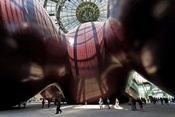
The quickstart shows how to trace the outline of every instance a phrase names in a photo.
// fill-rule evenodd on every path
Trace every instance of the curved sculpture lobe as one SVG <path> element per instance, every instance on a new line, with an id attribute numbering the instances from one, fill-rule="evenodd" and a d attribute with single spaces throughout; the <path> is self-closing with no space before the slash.
<path id="1" fill-rule="evenodd" d="M 2 89 L 0 99 L 1 100 L 0 104 L 0 108 L 7 108 L 15 105 L 22 101 L 26 100 L 30 98 L 36 94 L 49 84 L 53 82 L 60 82 L 58 79 L 63 76 L 65 69 L 62 73 L 60 70 L 64 69 L 65 59 L 66 55 L 66 49 L 63 41 L 64 35 L 60 34 L 43 8 L 34 0 L 18 0 L 14 1 L 10 0 L 0 0 L 0 15 L 1 13 L 0 21 L 1 25 L 0 26 L 0 65 L 0 89 Z"/>
<path id="2" fill-rule="evenodd" d="M 69 78 L 70 83 L 69 85 L 70 89 L 65 92 L 69 92 L 69 100 L 66 100 L 70 103 L 83 103 L 85 102 L 92 103 L 96 103 L 100 97 L 104 99 L 108 97 L 110 97 L 112 102 L 116 97 L 115 96 L 122 97 L 124 98 L 120 101 L 124 100 L 126 101 L 124 97 L 124 90 L 128 72 L 128 69 L 125 69 L 120 60 L 112 55 L 109 49 L 107 49 L 105 44 L 106 42 L 104 32 L 105 32 L 104 27 L 104 23 L 102 22 L 89 22 L 83 24 L 69 32 L 66 36 L 67 44 L 68 56 L 70 64 L 71 71 L 73 75 L 73 79 Z M 120 50 L 115 50 L 119 52 L 120 54 Z M 71 101 L 70 99 L 72 99 L 72 102 Z"/>
<path id="3" fill-rule="evenodd" d="M 115 0 L 111 0 L 113 4 L 109 4 L 111 5 L 118 6 L 118 8 L 111 6 L 110 15 L 113 18 L 119 21 L 124 31 L 125 40 L 124 43 L 122 42 L 123 49 L 127 57 L 128 64 L 135 70 L 141 74 L 147 79 L 171 95 L 175 95 L 175 90 L 174 92 L 175 84 L 174 86 L 175 79 L 171 79 L 174 74 L 174 70 L 172 69 L 174 66 L 174 42 L 173 42 L 175 35 L 175 29 L 174 31 L 175 23 L 175 9 L 173 5 L 175 3 L 174 0 L 154 0 L 156 1 L 148 0 L 122 0 L 118 1 L 119 5 L 115 4 Z M 117 13 L 118 17 L 117 18 L 115 13 Z"/>

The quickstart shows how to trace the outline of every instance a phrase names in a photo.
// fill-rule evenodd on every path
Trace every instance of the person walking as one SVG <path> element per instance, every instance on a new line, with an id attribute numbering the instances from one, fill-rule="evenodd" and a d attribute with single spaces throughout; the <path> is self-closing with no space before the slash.
<path id="1" fill-rule="evenodd" d="M 61 106 L 61 99 L 59 98 L 57 102 L 56 113 L 54 114 L 62 113 Z"/>
<path id="2" fill-rule="evenodd" d="M 110 101 L 108 97 L 107 100 L 108 109 L 110 109 Z"/>

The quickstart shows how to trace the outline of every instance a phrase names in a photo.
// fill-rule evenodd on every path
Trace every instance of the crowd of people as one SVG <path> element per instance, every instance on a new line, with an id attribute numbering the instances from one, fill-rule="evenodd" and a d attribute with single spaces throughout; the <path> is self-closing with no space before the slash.
<path id="1" fill-rule="evenodd" d="M 60 113 L 61 114 L 62 113 L 61 106 L 61 98 L 57 98 L 59 99 L 55 99 L 54 103 L 56 106 L 56 113 L 54 114 L 59 114 Z M 43 98 L 41 103 L 42 103 L 41 109 L 42 108 L 44 108 L 46 100 L 46 99 Z M 50 108 L 50 104 L 52 100 L 48 99 L 47 100 L 48 104 L 48 108 Z"/>
<path id="2" fill-rule="evenodd" d="M 158 103 L 164 105 L 169 105 L 169 102 L 175 102 L 175 97 L 171 99 L 170 98 L 166 98 L 158 97 L 160 98 L 150 97 L 149 99 L 141 98 L 136 97 L 138 98 L 129 97 L 129 103 L 128 103 L 131 107 L 131 111 L 143 111 L 144 109 L 143 110 L 144 105 L 148 102 L 153 104 L 157 104 Z M 104 109 L 106 104 L 108 109 L 111 109 L 111 107 L 113 104 L 115 109 L 116 109 L 120 108 L 119 103 L 119 99 L 117 98 L 116 97 L 115 102 L 116 103 L 112 104 L 109 98 L 106 98 L 106 99 L 104 102 L 102 98 L 99 98 L 98 104 L 99 102 L 99 107 L 100 109 Z M 59 113 L 61 114 L 62 113 L 61 104 L 61 98 L 57 98 L 59 99 L 55 99 L 54 104 L 55 106 L 56 104 L 56 107 L 55 114 L 59 114 Z M 50 108 L 50 103 L 53 101 L 48 99 L 47 100 L 43 98 L 41 102 L 41 108 L 44 108 L 45 106 L 46 101 L 48 102 L 47 105 L 48 108 Z M 20 107 L 22 104 L 24 109 L 25 108 L 27 104 L 27 101 L 22 101 L 24 102 L 20 102 L 18 106 L 20 109 Z M 85 102 L 86 107 L 87 106 L 87 102 Z M 138 106 L 138 107 L 136 106 L 137 104 Z"/>
<path id="3" fill-rule="evenodd" d="M 171 99 L 169 98 L 163 98 L 161 97 L 157 98 L 153 97 L 149 97 L 149 99 L 141 98 L 137 98 L 129 97 L 129 105 L 131 105 L 131 111 L 136 111 L 138 110 L 143 111 L 143 105 L 144 105 L 148 102 L 153 103 L 151 104 L 155 104 L 159 103 L 163 105 L 165 105 L 163 104 L 169 105 L 169 102 L 175 102 L 175 97 Z M 106 104 L 108 109 L 111 109 L 112 104 L 111 103 L 109 98 L 106 98 L 105 103 L 102 98 L 99 98 L 98 104 L 99 102 L 99 108 L 102 109 L 103 109 L 105 104 Z M 56 113 L 54 114 L 62 113 L 61 106 L 61 98 L 57 98 L 59 99 L 55 99 L 54 104 L 55 106 L 56 104 Z M 50 108 L 50 103 L 53 101 L 48 99 L 47 100 L 43 98 L 41 102 L 42 103 L 41 108 L 44 108 L 46 101 L 48 102 L 47 107 Z M 116 109 L 120 107 L 119 105 L 119 101 L 117 97 L 115 100 L 114 107 Z M 27 104 L 27 101 L 22 101 L 24 102 L 20 102 L 18 106 L 20 109 L 21 105 L 23 105 L 23 108 L 25 108 Z M 138 105 L 139 108 L 137 108 L 136 104 L 138 103 L 139 107 Z M 87 102 L 85 102 L 86 107 L 87 106 Z"/>
<path id="4" fill-rule="evenodd" d="M 103 107 L 104 103 L 102 98 L 99 98 L 99 103 L 98 101 L 99 105 L 99 108 L 101 109 L 105 108 Z M 114 106 L 114 108 L 117 108 L 121 106 L 119 106 L 119 102 L 118 98 L 116 98 Z M 106 102 L 108 109 L 111 109 L 110 104 L 110 99 L 108 98 L 107 97 Z"/>
<path id="5" fill-rule="evenodd" d="M 131 110 L 133 111 L 137 111 L 138 110 L 143 111 L 143 105 L 147 103 L 148 102 L 152 103 L 153 104 L 157 104 L 158 103 L 164 105 L 164 104 L 169 105 L 169 102 L 175 102 L 175 97 L 173 98 L 169 98 L 163 97 L 165 98 L 161 97 L 149 97 L 148 99 L 142 98 L 136 98 L 130 97 L 129 100 L 129 105 L 131 105 Z M 137 102 L 139 105 L 139 109 L 137 109 L 136 104 Z"/>
<path id="6" fill-rule="evenodd" d="M 171 99 L 169 98 L 163 98 L 161 97 L 157 98 L 149 97 L 149 99 L 141 98 L 137 98 L 139 97 L 135 98 L 131 97 L 129 99 L 129 105 L 131 105 L 131 111 L 139 111 L 137 110 L 141 111 L 145 110 L 143 108 L 146 103 L 149 102 L 154 104 L 159 103 L 163 105 L 165 105 L 163 104 L 169 105 L 169 102 L 175 102 L 175 97 Z M 99 108 L 102 109 L 104 108 L 104 105 L 105 103 L 104 103 L 102 98 L 99 98 L 99 103 L 98 101 L 99 105 Z M 119 102 L 118 98 L 116 98 L 114 106 L 115 109 L 120 108 L 119 103 Z M 106 102 L 106 104 L 108 108 L 108 109 L 112 108 L 110 106 L 110 99 L 108 98 L 107 97 Z M 138 109 L 137 107 L 136 105 L 138 105 Z"/>

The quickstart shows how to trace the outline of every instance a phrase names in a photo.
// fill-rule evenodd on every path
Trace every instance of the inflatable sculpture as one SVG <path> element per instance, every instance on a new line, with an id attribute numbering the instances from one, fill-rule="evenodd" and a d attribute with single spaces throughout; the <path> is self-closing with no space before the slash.
<path id="1" fill-rule="evenodd" d="M 174 42 L 173 42 L 175 35 L 175 13 L 174 0 L 109 0 L 109 18 L 104 22 L 86 22 L 75 28 L 66 34 L 60 32 L 41 5 L 35 0 L 1 0 L 0 3 L 0 87 L 1 91 L 0 100 L 0 109 L 8 108 L 18 104 L 21 101 L 25 101 L 43 90 L 47 87 L 52 85 L 57 86 L 66 99 L 67 103 L 72 104 L 82 103 L 86 102 L 91 103 L 97 103 L 99 98 L 107 98 L 115 99 L 117 97 L 121 100 L 125 100 L 127 96 L 124 91 L 129 72 L 134 69 L 145 78 L 170 94 L 175 95 L 175 79 L 173 78 L 174 68 Z"/>

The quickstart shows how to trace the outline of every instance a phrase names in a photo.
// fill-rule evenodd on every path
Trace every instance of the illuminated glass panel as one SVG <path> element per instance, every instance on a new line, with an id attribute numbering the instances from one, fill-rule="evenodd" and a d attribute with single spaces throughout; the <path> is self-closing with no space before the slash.
<path id="1" fill-rule="evenodd" d="M 107 7 L 108 1 L 106 0 L 38 0 L 40 4 L 44 7 L 47 12 L 51 17 L 51 18 L 58 28 L 62 30 L 65 33 L 67 33 L 74 28 L 82 24 L 83 23 L 93 21 L 103 22 L 106 21 L 107 17 Z"/>

